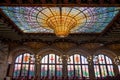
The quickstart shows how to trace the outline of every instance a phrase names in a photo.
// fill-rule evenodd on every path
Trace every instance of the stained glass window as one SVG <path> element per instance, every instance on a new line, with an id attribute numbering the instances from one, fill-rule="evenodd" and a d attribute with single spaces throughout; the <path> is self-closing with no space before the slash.
<path id="1" fill-rule="evenodd" d="M 75 55 L 70 56 L 70 62 L 68 62 L 68 67 L 67 65 L 68 72 L 68 76 L 71 77 L 78 76 L 76 77 L 83 78 L 84 77 L 89 78 L 89 74 L 88 65 L 87 58 L 84 57 L 84 56 L 77 54 L 73 54 Z"/>
<path id="2" fill-rule="evenodd" d="M 44 77 L 49 76 L 51 78 L 53 76 L 57 76 L 58 78 L 62 76 L 62 62 L 59 62 L 58 60 L 59 58 L 60 57 L 54 54 L 49 54 L 45 56 L 44 56 L 41 61 L 41 74 L 40 72 L 41 77 Z"/>
<path id="3" fill-rule="evenodd" d="M 51 16 L 58 15 L 59 17 L 60 13 L 64 15 L 71 16 L 75 18 L 77 22 L 76 28 L 70 31 L 72 33 L 98 33 L 102 32 L 115 16 L 119 11 L 119 8 L 117 7 L 62 7 L 60 10 L 60 7 L 8 7 L 2 6 L 0 7 L 5 14 L 19 27 L 19 29 L 25 33 L 53 33 L 53 29 L 52 31 L 49 27 L 48 29 L 48 24 L 46 24 L 47 21 Z M 52 22 L 54 22 L 53 20 Z M 61 11 L 63 12 L 60 12 Z"/>
<path id="4" fill-rule="evenodd" d="M 21 76 L 26 77 L 24 76 L 30 77 L 34 76 L 34 74 L 35 68 L 34 70 L 35 67 L 34 62 L 29 60 L 30 58 L 30 54 L 28 53 L 24 53 L 26 54 L 22 54 L 17 57 L 15 61 L 14 67 L 14 71 L 13 75 L 15 78 Z"/>
<path id="5" fill-rule="evenodd" d="M 94 60 L 93 58 L 94 65 L 95 77 L 103 77 L 110 76 L 114 76 L 113 66 L 112 61 L 110 58 L 104 55 L 101 54 L 97 56 L 94 56 Z"/>

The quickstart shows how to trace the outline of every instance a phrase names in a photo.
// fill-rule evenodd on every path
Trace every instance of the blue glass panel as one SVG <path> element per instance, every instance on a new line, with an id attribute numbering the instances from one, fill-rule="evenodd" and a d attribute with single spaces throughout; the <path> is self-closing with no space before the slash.
<path id="1" fill-rule="evenodd" d="M 30 65 L 29 74 L 30 78 L 31 77 L 35 75 L 35 65 Z"/>
<path id="2" fill-rule="evenodd" d="M 42 78 L 42 76 L 47 76 L 47 72 L 48 70 L 47 65 L 41 65 L 41 73 L 40 73 Z"/>
<path id="3" fill-rule="evenodd" d="M 67 70 L 68 68 L 68 76 L 70 77 L 74 76 L 74 69 L 73 65 L 68 65 Z"/>
<path id="4" fill-rule="evenodd" d="M 15 64 L 13 76 L 16 77 L 20 76 L 21 64 Z"/>
<path id="5" fill-rule="evenodd" d="M 57 65 L 57 69 L 56 74 L 57 77 L 61 77 L 62 75 L 62 65 Z"/>

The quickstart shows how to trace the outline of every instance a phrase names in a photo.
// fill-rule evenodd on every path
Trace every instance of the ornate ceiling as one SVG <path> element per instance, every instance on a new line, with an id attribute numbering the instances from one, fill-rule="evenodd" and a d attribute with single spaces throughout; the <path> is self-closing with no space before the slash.
<path id="1" fill-rule="evenodd" d="M 41 42 L 45 43 L 50 44 L 58 42 L 66 42 L 79 44 L 88 43 L 101 43 L 106 45 L 109 44 L 116 43 L 120 43 L 120 13 L 119 11 L 115 11 L 116 9 L 116 7 L 120 7 L 120 1 L 118 0 L 1 0 L 0 3 L 0 7 L 4 9 L 0 9 L 0 40 L 4 42 L 12 42 L 21 43 L 19 44 L 26 42 Z M 81 28 L 80 28 L 75 31 L 71 32 L 72 34 L 65 38 L 59 38 L 54 35 L 51 30 L 49 31 L 48 32 L 45 28 L 44 30 L 46 30 L 46 33 L 43 32 L 38 30 L 39 33 L 35 34 L 31 34 L 30 31 L 35 31 L 31 29 L 34 27 L 31 25 L 36 25 L 35 27 L 40 26 L 36 24 L 29 24 L 29 23 L 23 26 L 23 25 L 27 20 L 27 19 L 19 17 L 19 18 L 13 18 L 19 16 L 15 15 L 15 8 L 17 9 L 21 9 L 18 7 L 28 7 L 28 9 L 33 6 L 33 11 L 29 11 L 29 9 L 28 12 L 32 12 L 35 11 L 35 7 L 39 8 L 42 7 L 60 7 L 58 6 L 67 7 L 72 7 L 72 8 L 76 7 L 80 7 L 84 8 L 86 7 L 88 8 L 85 13 L 85 11 L 81 12 L 81 14 L 94 15 L 89 18 L 91 19 L 87 18 L 87 19 L 86 25 L 85 23 L 83 24 L 87 27 L 86 28 L 85 30 Z M 22 9 L 16 11 L 18 15 L 25 16 L 27 15 L 23 15 L 23 12 L 21 12 Z M 109 12 L 107 12 L 100 8 L 98 7 L 103 7 Z M 101 13 L 106 13 L 102 15 L 101 16 L 96 14 L 100 14 Z M 25 26 L 30 26 L 28 30 L 27 30 Z M 91 10 L 90 12 L 86 12 L 90 10 L 88 9 L 92 9 Z M 31 16 L 32 15 L 28 16 L 26 17 L 31 17 Z M 21 22 L 22 23 L 20 24 L 17 22 Z M 97 25 L 98 28 L 94 27 Z M 99 10 L 103 10 L 101 11 L 99 13 Z M 102 32 L 100 33 L 95 33 L 97 32 Z M 92 27 L 88 27 L 88 25 L 90 26 Z M 37 17 L 32 17 L 34 18 L 36 18 Z M 8 10 L 9 14 L 7 12 Z M 98 16 L 93 16 L 96 15 L 97 15 Z M 87 22 L 90 21 L 90 23 Z M 32 21 L 35 19 L 31 20 Z M 93 27 L 95 28 L 90 28 Z M 22 33 L 25 32 L 27 33 Z M 30 34 L 25 34 L 28 33 Z M 14 7 L 14 11 L 13 9 Z M 111 14 L 112 12 L 112 16 Z M 20 18 L 21 20 L 19 20 Z M 22 19 L 23 21 L 21 21 Z M 27 11 L 26 12 L 27 14 Z"/>
<path id="2" fill-rule="evenodd" d="M 71 30 L 71 33 L 99 33 L 103 31 L 116 15 L 119 11 L 119 8 L 117 7 L 60 7 L 62 8 L 58 7 L 8 7 L 2 6 L 4 7 L 0 7 L 5 14 L 10 18 L 23 33 L 53 33 L 53 32 L 52 28 L 47 27 L 50 25 L 52 25 L 58 27 L 59 22 L 57 22 L 59 18 L 60 14 L 61 13 L 63 17 L 66 17 L 62 19 L 64 20 L 65 19 L 67 23 L 63 23 L 64 26 L 68 27 L 70 23 L 74 21 L 69 19 L 65 16 L 67 16 L 71 17 L 75 19 L 75 28 Z M 55 18 L 53 17 L 56 16 Z M 61 8 L 61 12 L 60 11 Z"/>

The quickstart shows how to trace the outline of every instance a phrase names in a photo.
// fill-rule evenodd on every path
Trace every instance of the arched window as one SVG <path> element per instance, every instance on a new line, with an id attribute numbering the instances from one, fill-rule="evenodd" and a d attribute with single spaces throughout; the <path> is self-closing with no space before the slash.
<path id="1" fill-rule="evenodd" d="M 35 68 L 34 62 L 29 60 L 30 58 L 30 54 L 28 53 L 24 53 L 26 54 L 22 54 L 17 57 L 14 64 L 14 71 L 13 75 L 14 77 L 25 76 L 29 77 L 34 76 L 34 66 Z"/>
<path id="2" fill-rule="evenodd" d="M 114 76 L 113 66 L 112 61 L 110 58 L 104 55 L 100 54 L 100 55 L 94 57 L 94 60 L 93 58 L 94 65 L 95 77 L 103 77 L 110 76 Z"/>
<path id="3" fill-rule="evenodd" d="M 58 56 L 55 54 L 49 54 L 45 56 L 44 56 L 41 61 L 41 73 L 40 73 L 42 78 L 44 76 L 50 76 L 48 77 L 54 76 L 61 77 L 62 75 L 62 63 L 57 60 L 59 60 L 59 56 Z"/>
<path id="4" fill-rule="evenodd" d="M 68 67 L 67 65 L 68 72 L 68 76 L 71 77 L 76 76 L 80 78 L 85 77 L 89 78 L 88 64 L 87 60 L 84 56 L 77 54 L 73 54 L 75 55 L 70 56 L 70 62 L 68 62 Z"/>

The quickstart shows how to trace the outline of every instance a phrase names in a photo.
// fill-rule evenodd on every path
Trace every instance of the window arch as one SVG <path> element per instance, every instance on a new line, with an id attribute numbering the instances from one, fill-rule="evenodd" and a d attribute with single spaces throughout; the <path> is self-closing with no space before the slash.
<path id="1" fill-rule="evenodd" d="M 95 56 L 93 60 L 94 65 L 95 77 L 103 77 L 110 76 L 114 76 L 113 65 L 112 61 L 109 57 L 102 54 L 98 54 L 100 55 Z"/>
<path id="2" fill-rule="evenodd" d="M 51 77 L 54 76 L 61 77 L 62 75 L 62 62 L 59 62 L 59 56 L 58 56 L 55 54 L 49 54 L 45 56 L 44 56 L 41 61 L 41 74 L 40 72 L 41 77 L 47 76 Z"/>
<path id="3" fill-rule="evenodd" d="M 22 54 L 18 56 L 17 57 L 14 64 L 14 73 L 13 74 L 14 78 L 21 76 L 25 76 L 30 77 L 34 76 L 35 72 L 34 74 L 35 69 L 35 65 L 34 62 L 29 60 L 30 58 L 30 54 L 29 53 L 25 53 L 23 54 Z"/>
<path id="4" fill-rule="evenodd" d="M 71 56 L 70 57 L 70 62 L 68 62 L 68 66 L 67 67 L 68 71 L 68 75 L 69 77 L 76 76 L 80 78 L 85 77 L 89 78 L 89 74 L 88 65 L 87 58 L 86 58 L 83 56 L 79 54 L 75 54 Z"/>

